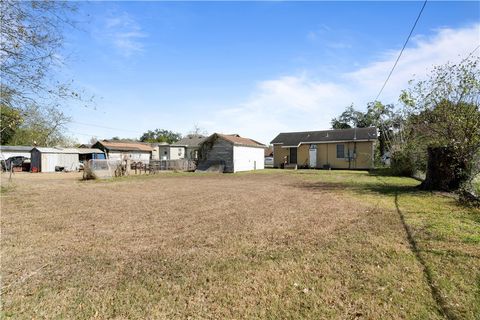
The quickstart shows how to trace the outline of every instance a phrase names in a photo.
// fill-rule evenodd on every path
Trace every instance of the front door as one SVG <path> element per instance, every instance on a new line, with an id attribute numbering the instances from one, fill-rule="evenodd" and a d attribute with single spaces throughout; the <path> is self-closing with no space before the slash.
<path id="1" fill-rule="evenodd" d="M 309 167 L 311 168 L 315 168 L 317 164 L 317 149 L 315 145 L 312 145 L 309 150 Z"/>
<path id="2" fill-rule="evenodd" d="M 289 163 L 292 164 L 297 164 L 297 148 L 295 147 L 293 148 L 288 149 L 290 150 Z"/>

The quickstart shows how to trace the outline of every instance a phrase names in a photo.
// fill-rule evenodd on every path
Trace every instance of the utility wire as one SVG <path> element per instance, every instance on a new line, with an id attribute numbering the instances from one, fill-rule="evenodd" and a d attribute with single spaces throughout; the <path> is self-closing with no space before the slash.
<path id="1" fill-rule="evenodd" d="M 94 124 L 87 123 L 74 121 L 69 121 L 72 123 L 88 126 L 95 127 L 112 130 L 117 130 L 129 132 L 138 134 L 142 132 L 130 130 L 119 128 L 117 128 L 105 126 Z"/>
<path id="2" fill-rule="evenodd" d="M 403 53 L 404 49 L 405 49 L 408 42 L 423 12 L 428 0 L 425 0 L 422 7 L 408 36 L 391 70 L 383 85 L 374 101 L 378 101 L 379 96 L 380 96 L 383 91 L 393 72 L 399 61 L 399 60 Z"/>

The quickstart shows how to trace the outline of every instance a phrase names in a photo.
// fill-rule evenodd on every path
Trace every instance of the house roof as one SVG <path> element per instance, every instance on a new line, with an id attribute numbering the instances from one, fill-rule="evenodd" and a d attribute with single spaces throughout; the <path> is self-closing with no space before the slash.
<path id="1" fill-rule="evenodd" d="M 344 141 L 372 140 L 377 139 L 377 129 L 374 127 L 369 127 L 367 128 L 362 128 L 340 129 L 318 131 L 296 132 L 279 133 L 271 142 L 273 144 L 282 144 L 285 146 L 299 146 L 300 144 L 317 142 L 319 143 Z"/>
<path id="2" fill-rule="evenodd" d="M 190 134 L 188 135 L 182 139 L 172 144 L 172 146 L 179 146 L 192 147 L 196 147 L 200 145 L 206 138 L 205 136 L 197 134 Z"/>
<path id="3" fill-rule="evenodd" d="M 206 140 L 210 139 L 210 137 L 216 136 L 233 144 L 239 146 L 257 147 L 262 148 L 267 147 L 263 144 L 259 142 L 252 139 L 241 137 L 240 135 L 236 134 L 224 134 L 214 133 L 213 135 L 206 139 Z"/>
<path id="4" fill-rule="evenodd" d="M 34 147 L 32 146 L 0 146 L 0 151 L 23 151 L 27 152 L 31 151 Z"/>
<path id="5" fill-rule="evenodd" d="M 148 152 L 152 152 L 153 148 L 149 145 L 145 143 L 138 142 L 122 141 L 112 141 L 105 140 L 96 142 L 102 145 L 107 149 L 109 150 L 122 151 L 133 151 Z"/>

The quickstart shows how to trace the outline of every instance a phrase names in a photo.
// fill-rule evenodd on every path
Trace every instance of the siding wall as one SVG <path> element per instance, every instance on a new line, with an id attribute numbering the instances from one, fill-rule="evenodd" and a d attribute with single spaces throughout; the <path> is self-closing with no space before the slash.
<path id="1" fill-rule="evenodd" d="M 259 148 L 240 146 L 234 146 L 233 150 L 234 166 L 234 172 L 246 171 L 255 170 L 259 170 L 264 169 L 264 148 Z"/>
<path id="2" fill-rule="evenodd" d="M 116 160 L 128 159 L 134 161 L 140 161 L 145 163 L 149 163 L 151 153 L 149 152 L 133 152 L 135 151 L 130 152 L 110 151 L 108 154 L 109 159 Z"/>
<path id="3" fill-rule="evenodd" d="M 233 159 L 233 145 L 230 143 L 222 139 L 217 139 L 213 145 L 209 149 L 209 143 L 203 144 L 202 157 L 202 161 L 223 161 L 225 165 L 224 172 L 234 172 Z"/>
<path id="4" fill-rule="evenodd" d="M 187 147 L 185 151 L 185 158 L 189 160 L 196 160 L 195 157 L 195 152 L 199 150 L 199 149 L 198 145 L 197 147 Z"/>
<path id="5" fill-rule="evenodd" d="M 317 168 L 321 168 L 325 165 L 329 164 L 332 168 L 345 169 L 368 169 L 373 168 L 374 147 L 375 141 L 365 141 L 363 142 L 327 143 L 317 144 Z M 285 156 L 289 156 L 289 148 L 281 148 L 281 145 L 274 145 L 274 167 L 280 167 L 280 164 L 283 163 Z M 309 164 L 309 144 L 298 146 L 297 153 L 297 163 L 299 166 Z M 356 143 L 356 159 L 351 159 L 350 163 L 346 158 L 337 159 L 336 154 L 336 144 L 344 144 L 345 155 L 347 158 L 349 150 L 353 151 Z"/>
<path id="6" fill-rule="evenodd" d="M 35 167 L 41 172 L 55 172 L 55 166 L 63 167 L 69 171 L 74 171 L 78 170 L 79 160 L 79 154 L 49 153 L 44 153 L 37 150 L 32 150 L 31 155 L 31 168 Z"/>
<path id="7" fill-rule="evenodd" d="M 289 149 L 287 148 L 281 148 L 281 145 L 274 145 L 273 149 L 274 151 L 274 167 L 280 167 L 280 165 L 284 162 L 284 158 L 285 156 L 289 157 Z"/>
<path id="8" fill-rule="evenodd" d="M 184 159 L 185 157 L 185 149 L 184 147 L 180 147 L 173 146 L 169 148 L 171 149 L 170 150 L 169 154 L 170 156 L 169 160 L 173 160 Z"/>

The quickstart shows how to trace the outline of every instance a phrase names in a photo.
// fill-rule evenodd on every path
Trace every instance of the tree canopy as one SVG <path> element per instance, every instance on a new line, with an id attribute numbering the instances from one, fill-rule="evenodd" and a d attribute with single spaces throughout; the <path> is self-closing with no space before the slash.
<path id="1" fill-rule="evenodd" d="M 140 138 L 140 141 L 145 142 L 151 142 L 149 143 L 160 142 L 173 143 L 181 139 L 182 137 L 181 133 L 176 133 L 172 131 L 163 129 L 157 129 L 153 130 L 149 130 L 143 134 Z"/>

